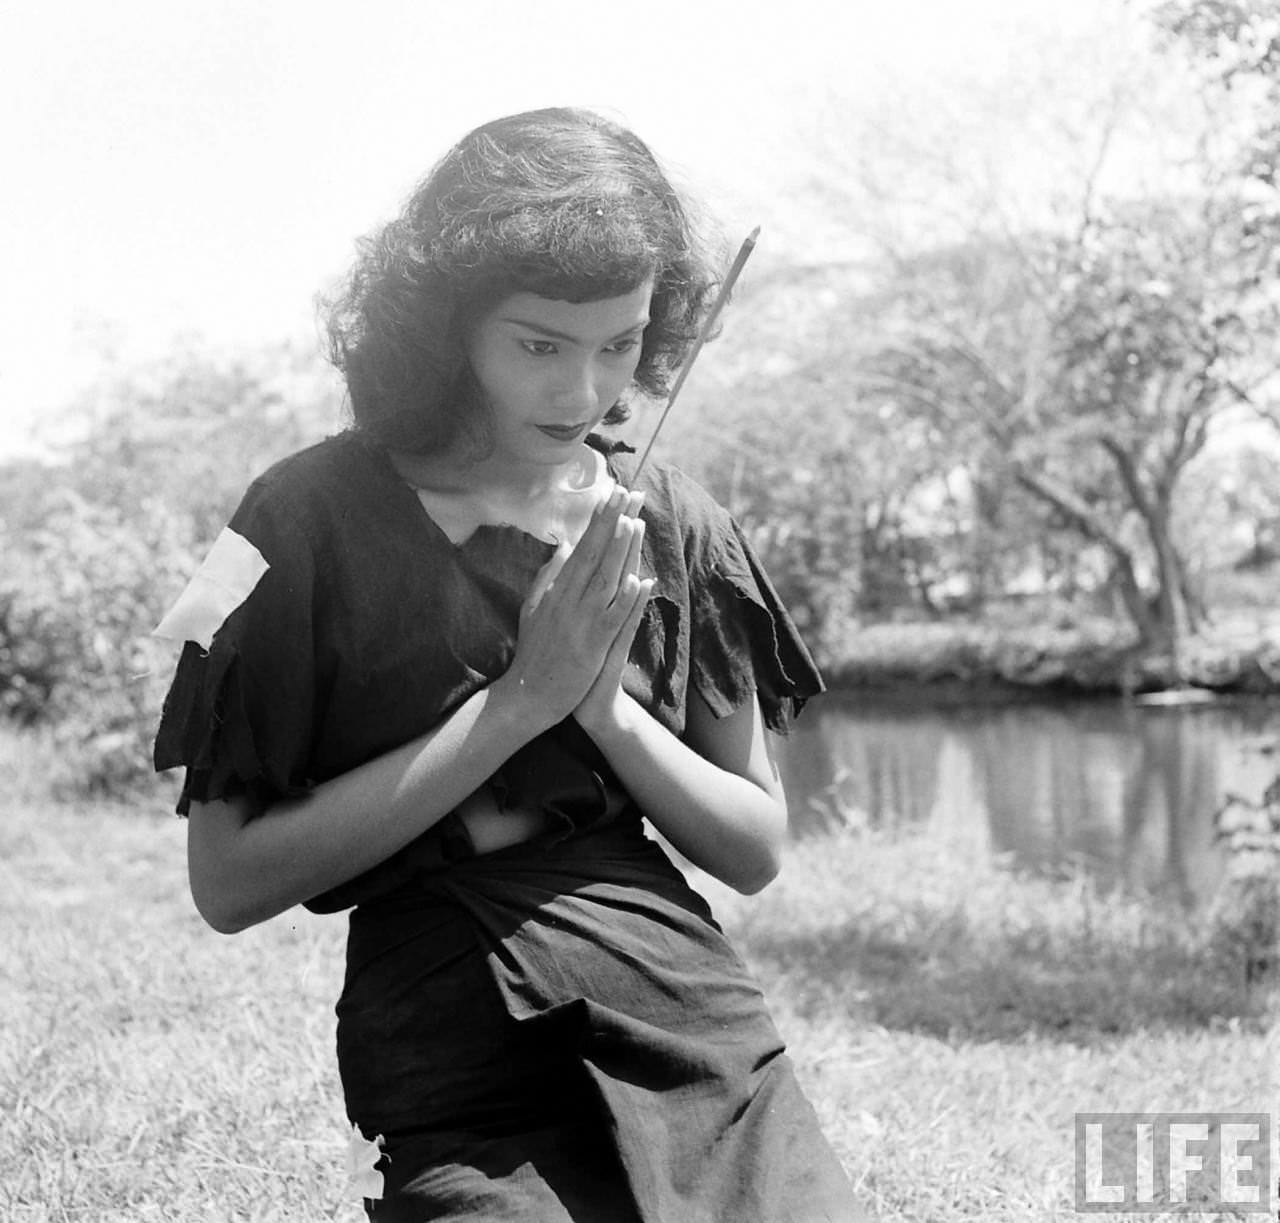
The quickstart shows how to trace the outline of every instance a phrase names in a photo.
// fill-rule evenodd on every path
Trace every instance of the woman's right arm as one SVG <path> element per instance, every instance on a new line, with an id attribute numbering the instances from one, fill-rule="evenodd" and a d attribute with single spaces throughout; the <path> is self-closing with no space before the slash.
<path id="1" fill-rule="evenodd" d="M 621 634 L 634 633 L 647 592 L 636 576 L 641 532 L 636 505 L 616 496 L 597 515 L 549 588 L 522 612 L 515 656 L 507 673 L 471 697 L 425 735 L 315 787 L 306 797 L 277 801 L 265 812 L 255 810 L 246 798 L 191 803 L 188 836 L 189 877 L 196 908 L 215 930 L 230 934 L 267 919 L 372 868 L 425 831 L 474 793 L 521 747 L 571 713 L 596 679 L 611 644 Z"/>
<path id="2" fill-rule="evenodd" d="M 427 734 L 316 787 L 308 796 L 275 802 L 265 814 L 255 811 L 247 797 L 190 804 L 188 835 L 188 866 L 192 895 L 199 913 L 220 933 L 233 933 L 265 920 L 375 866 L 440 820 L 473 792 L 540 729 L 517 688 L 502 679 L 467 699 L 450 717 Z"/>

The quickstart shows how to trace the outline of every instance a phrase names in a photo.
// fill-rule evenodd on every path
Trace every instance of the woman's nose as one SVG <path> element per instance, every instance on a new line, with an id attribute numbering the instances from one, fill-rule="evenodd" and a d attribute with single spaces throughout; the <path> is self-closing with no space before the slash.
<path id="1" fill-rule="evenodd" d="M 564 377 L 556 388 L 556 403 L 558 407 L 565 408 L 584 409 L 589 412 L 594 411 L 597 400 L 594 372 L 590 365 L 583 364 L 566 371 Z"/>

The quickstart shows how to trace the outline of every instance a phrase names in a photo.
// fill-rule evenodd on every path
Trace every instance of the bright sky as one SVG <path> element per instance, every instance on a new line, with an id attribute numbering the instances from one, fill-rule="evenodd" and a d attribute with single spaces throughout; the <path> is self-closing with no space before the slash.
<path id="1" fill-rule="evenodd" d="M 819 258 L 830 251 L 831 234 L 796 187 L 814 139 L 843 107 L 871 107 L 888 94 L 905 99 L 950 77 L 997 80 L 1027 43 L 1087 31 L 1106 0 L 918 0 L 907 6 L 857 0 L 777 0 L 753 19 L 741 0 L 654 0 L 616 5 L 590 0 L 373 0 L 336 6 L 324 0 L 163 0 L 50 0 L 6 7 L 0 17 L 0 164 L 5 182 L 0 240 L 0 455 L 30 446 L 34 429 L 102 371 L 101 352 L 113 347 L 126 362 L 156 355 L 183 332 L 235 347 L 313 333 L 313 294 L 346 266 L 355 237 L 389 216 L 417 178 L 454 139 L 479 122 L 515 110 L 550 104 L 594 105 L 628 122 L 725 218 L 731 236 L 762 220 L 773 257 Z"/>

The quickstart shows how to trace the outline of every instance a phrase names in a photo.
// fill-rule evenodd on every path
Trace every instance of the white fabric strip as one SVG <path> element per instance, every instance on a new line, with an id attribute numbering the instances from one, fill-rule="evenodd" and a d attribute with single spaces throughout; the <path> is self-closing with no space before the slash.
<path id="1" fill-rule="evenodd" d="M 196 642 L 208 651 L 214 635 L 230 615 L 250 594 L 269 566 L 257 548 L 248 540 L 227 526 L 218 536 L 205 559 L 177 600 L 153 631 L 153 635 L 165 639 Z"/>

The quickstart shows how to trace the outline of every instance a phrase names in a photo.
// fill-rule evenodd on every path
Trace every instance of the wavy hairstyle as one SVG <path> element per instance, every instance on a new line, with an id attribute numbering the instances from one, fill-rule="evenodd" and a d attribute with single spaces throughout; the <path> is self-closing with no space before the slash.
<path id="1" fill-rule="evenodd" d="M 400 216 L 360 243 L 355 264 L 336 297 L 325 303 L 330 358 L 345 377 L 356 427 L 381 445 L 422 454 L 460 442 L 483 451 L 489 441 L 489 412 L 466 356 L 466 344 L 474 326 L 499 302 L 518 291 L 579 303 L 627 294 L 652 277 L 651 321 L 644 334 L 634 385 L 650 395 L 662 395 L 691 345 L 718 279 L 684 205 L 647 146 L 629 130 L 586 109 L 550 108 L 504 117 L 475 129 L 450 150 L 413 192 Z M 629 415 L 624 396 L 603 419 L 605 424 L 619 424 Z"/>

